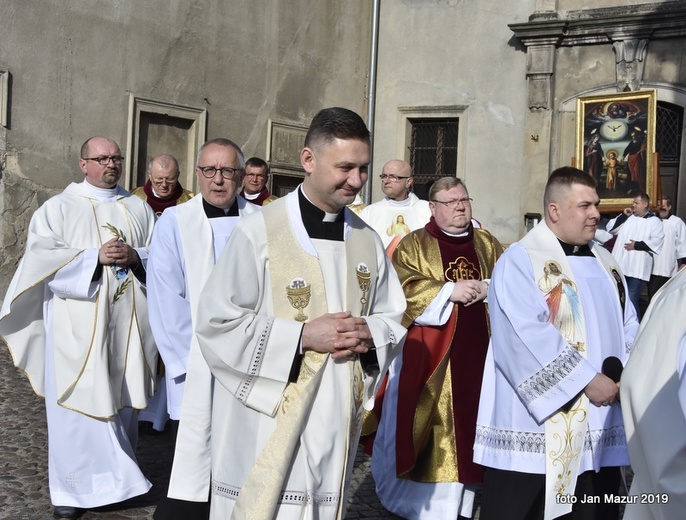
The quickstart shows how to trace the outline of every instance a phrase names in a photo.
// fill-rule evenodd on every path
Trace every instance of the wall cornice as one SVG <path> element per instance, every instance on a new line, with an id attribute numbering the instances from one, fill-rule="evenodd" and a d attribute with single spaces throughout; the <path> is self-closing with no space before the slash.
<path id="1" fill-rule="evenodd" d="M 529 81 L 529 109 L 534 110 L 548 110 L 551 105 L 555 55 L 558 48 L 584 45 L 611 44 L 615 54 L 617 91 L 638 90 L 641 84 L 648 41 L 654 40 L 686 37 L 686 2 L 681 0 L 662 3 L 648 3 L 639 5 L 590 9 L 563 12 L 541 11 L 533 13 L 525 23 L 509 24 L 510 28 L 527 49 L 527 77 Z"/>
<path id="2" fill-rule="evenodd" d="M 615 42 L 630 39 L 660 39 L 680 37 L 686 37 L 686 2 L 680 1 L 644 4 L 628 6 L 577 10 L 559 14 L 555 12 L 537 12 L 531 15 L 528 22 L 507 25 L 518 39 L 527 46 L 536 45 L 572 46 Z"/>

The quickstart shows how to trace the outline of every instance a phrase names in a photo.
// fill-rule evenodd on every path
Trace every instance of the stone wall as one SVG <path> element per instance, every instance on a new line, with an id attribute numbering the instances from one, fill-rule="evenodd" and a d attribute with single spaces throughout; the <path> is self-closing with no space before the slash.
<path id="1" fill-rule="evenodd" d="M 576 97 L 597 94 L 616 93 L 624 89 L 657 89 L 658 98 L 686 108 L 686 3 L 678 1 L 574 0 L 531 0 L 518 2 L 451 0 L 443 2 L 382 2 L 373 171 L 378 174 L 383 164 L 391 158 L 409 158 L 407 113 L 415 106 L 430 114 L 431 107 L 446 114 L 451 108 L 460 118 L 457 175 L 465 179 L 474 200 L 474 215 L 505 244 L 517 240 L 525 233 L 524 214 L 542 212 L 543 191 L 550 170 L 570 164 L 575 154 Z M 686 217 L 686 142 L 683 138 L 677 195 L 677 214 Z M 372 187 L 373 201 L 383 197 L 376 175 Z M 623 49 L 629 62 L 618 63 L 617 53 Z M 645 55 L 628 51 L 643 48 L 645 39 Z"/>
<path id="2" fill-rule="evenodd" d="M 118 141 L 125 156 L 132 152 L 126 148 L 129 125 L 129 95 L 207 111 L 207 138 L 229 137 L 243 147 L 246 156 L 267 154 L 268 120 L 307 125 L 317 111 L 327 106 L 344 106 L 365 115 L 371 16 L 371 4 L 365 0 L 330 1 L 312 0 L 145 0 L 72 0 L 68 2 L 27 2 L 23 0 L 0 0 L 4 28 L 0 33 L 0 69 L 10 72 L 9 115 L 5 141 L 0 143 L 5 159 L 0 180 L 0 237 L 3 254 L 0 263 L 0 295 L 4 291 L 23 251 L 29 217 L 40 203 L 70 183 L 83 179 L 77 167 L 80 145 L 91 135 L 106 135 Z"/>
<path id="3" fill-rule="evenodd" d="M 506 243 L 517 240 L 523 215 L 520 210 L 520 201 L 529 196 L 522 176 L 525 169 L 523 147 L 531 145 L 526 130 L 527 100 L 526 53 L 521 44 L 515 40 L 507 24 L 526 21 L 535 8 L 536 0 L 505 2 L 496 0 L 474 1 L 455 0 L 444 2 L 382 2 L 374 148 L 372 201 L 383 198 L 378 177 L 385 162 L 394 158 L 409 159 L 405 113 L 415 107 L 443 107 L 460 115 L 457 175 L 467 182 L 472 199 L 474 216 Z M 541 203 L 533 202 L 539 213 Z"/>

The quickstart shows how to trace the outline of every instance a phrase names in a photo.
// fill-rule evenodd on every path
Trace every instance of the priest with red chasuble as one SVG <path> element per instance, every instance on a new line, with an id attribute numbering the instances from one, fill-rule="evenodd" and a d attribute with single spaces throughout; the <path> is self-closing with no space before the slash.
<path id="1" fill-rule="evenodd" d="M 482 481 L 482 468 L 472 462 L 476 422 L 483 369 L 489 341 L 488 311 L 485 300 L 491 272 L 502 250 L 500 243 L 486 230 L 473 228 L 471 202 L 464 182 L 452 176 L 438 179 L 429 192 L 432 218 L 426 226 L 407 235 L 399 244 L 393 256 L 393 263 L 401 281 L 408 304 L 402 324 L 409 328 L 403 354 L 392 363 L 383 401 L 383 409 L 373 448 L 372 469 L 380 499 L 385 508 L 398 515 L 410 519 L 471 517 L 475 487 Z"/>

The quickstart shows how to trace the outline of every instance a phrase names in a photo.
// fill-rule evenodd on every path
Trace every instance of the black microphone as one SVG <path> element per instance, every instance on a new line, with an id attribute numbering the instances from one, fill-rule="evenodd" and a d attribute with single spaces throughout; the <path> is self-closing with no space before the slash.
<path id="1" fill-rule="evenodd" d="M 618 357 L 610 356 L 604 360 L 601 371 L 605 375 L 611 379 L 616 383 L 620 381 L 624 366 Z"/>
<path id="2" fill-rule="evenodd" d="M 623 365 L 620 359 L 614 356 L 610 356 L 603 361 L 601 372 L 616 383 L 620 381 L 623 369 Z M 561 411 L 568 413 L 574 404 L 576 402 L 583 392 L 582 391 L 566 404 L 561 407 Z"/>

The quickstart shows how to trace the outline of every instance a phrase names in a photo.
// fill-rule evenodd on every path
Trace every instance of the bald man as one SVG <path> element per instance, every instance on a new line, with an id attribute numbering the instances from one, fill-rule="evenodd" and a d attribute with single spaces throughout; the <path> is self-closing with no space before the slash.
<path id="1" fill-rule="evenodd" d="M 401 160 L 391 160 L 385 164 L 380 175 L 382 190 L 385 196 L 383 200 L 368 206 L 361 211 L 360 217 L 378 233 L 390 257 L 398 242 L 411 231 L 421 228 L 430 221 L 431 213 L 428 202 L 420 199 L 412 192 L 414 178 L 410 164 Z"/>
<path id="2" fill-rule="evenodd" d="M 132 194 L 136 195 L 146 201 L 153 209 L 158 217 L 166 208 L 172 207 L 187 201 L 194 196 L 193 192 L 184 189 L 178 181 L 180 173 L 179 165 L 177 160 L 174 156 L 167 154 L 162 154 L 153 157 L 149 162 L 147 167 L 148 179 L 145 185 L 132 190 Z"/>
<path id="3" fill-rule="evenodd" d="M 137 420 L 138 410 L 145 408 L 154 388 L 157 352 L 149 325 L 145 292 L 147 253 L 155 218 L 151 208 L 118 185 L 123 159 L 118 144 L 107 137 L 92 137 L 83 144 L 79 161 L 83 182 L 71 184 L 37 210 L 30 221 L 26 250 L 7 292 L 0 315 L 0 333 L 10 349 L 16 363 L 27 375 L 36 393 L 45 398 L 48 433 L 49 488 L 55 518 L 79 518 L 88 509 L 115 503 L 146 493 L 152 487 L 138 467 L 135 455 L 138 431 Z"/>

